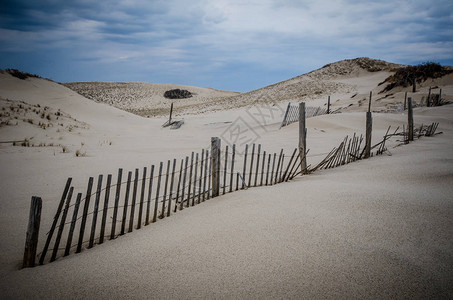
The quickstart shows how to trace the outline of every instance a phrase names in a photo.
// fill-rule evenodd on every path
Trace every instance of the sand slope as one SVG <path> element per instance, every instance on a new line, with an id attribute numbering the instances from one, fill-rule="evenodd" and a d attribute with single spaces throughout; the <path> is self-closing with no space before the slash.
<path id="1" fill-rule="evenodd" d="M 105 103 L 124 110 L 143 116 L 152 117 L 156 116 L 167 115 L 172 102 L 175 108 L 175 115 L 185 113 L 189 111 L 193 113 L 210 105 L 210 103 L 221 101 L 226 98 L 239 94 L 238 92 L 223 91 L 214 89 L 180 85 L 170 84 L 140 83 L 138 82 L 126 83 L 104 82 L 74 82 L 63 84 L 84 96 L 97 102 Z M 163 96 L 165 92 L 173 89 L 178 89 L 187 90 L 194 96 L 184 99 L 168 99 Z"/>
<path id="2" fill-rule="evenodd" d="M 260 134 L 257 141 L 268 151 L 291 150 L 297 145 L 298 123 L 279 130 L 281 111 L 277 110 L 264 126 L 250 116 L 250 107 L 184 116 L 186 124 L 178 131 L 160 127 L 166 118 L 143 118 L 85 98 L 58 84 L 40 79 L 21 80 L 0 73 L 0 98 L 18 124 L 0 126 L 1 139 L 28 136 L 46 143 L 53 141 L 67 145 L 70 152 L 63 152 L 61 146 L 23 147 L 5 143 L 0 144 L 1 181 L 0 238 L 0 294 L 5 298 L 116 298 L 444 298 L 453 297 L 451 268 L 453 264 L 452 220 L 453 162 L 450 157 L 453 146 L 453 106 L 415 109 L 415 126 L 440 121 L 439 130 L 445 133 L 431 138 L 425 137 L 409 145 L 393 148 L 398 143 L 395 138 L 388 146 L 392 156 L 385 155 L 299 178 L 289 183 L 237 192 L 213 199 L 117 239 L 37 268 L 18 270 L 22 259 L 30 197 L 37 194 L 43 198 L 40 250 L 67 177 L 74 177 L 74 187 L 84 189 L 89 176 L 116 172 L 121 167 L 128 171 L 175 158 L 182 158 L 194 151 L 209 147 L 210 136 L 221 136 L 239 116 Z M 316 163 L 348 134 L 364 132 L 365 116 L 359 111 L 307 119 L 309 163 Z M 408 117 L 402 113 L 374 113 L 373 143 L 381 139 L 389 125 L 402 126 Z M 55 123 L 44 130 L 36 122 Z M 364 79 L 360 86 L 372 86 L 373 82 Z M 70 124 L 78 124 L 86 127 L 68 129 Z M 444 87 L 446 97 L 452 97 L 450 89 Z M 85 152 L 85 156 L 75 156 L 77 149 Z M 65 124 L 58 133 L 58 122 Z M 47 105 L 46 116 L 40 118 Z M 26 120 L 33 117 L 33 125 Z"/>

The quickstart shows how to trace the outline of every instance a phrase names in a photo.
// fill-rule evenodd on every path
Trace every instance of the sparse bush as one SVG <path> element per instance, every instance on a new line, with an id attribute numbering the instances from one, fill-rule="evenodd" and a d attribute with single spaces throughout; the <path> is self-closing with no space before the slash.
<path id="1" fill-rule="evenodd" d="M 384 81 L 379 84 L 380 85 L 389 82 L 382 92 L 390 91 L 392 89 L 398 86 L 407 87 L 413 85 L 414 81 L 418 83 L 425 81 L 429 78 L 433 78 L 433 79 L 442 77 L 453 72 L 453 70 L 444 67 L 439 64 L 432 62 L 427 62 L 416 66 L 409 66 L 398 68 L 394 74 L 390 76 Z"/>
<path id="2" fill-rule="evenodd" d="M 41 78 L 40 76 L 33 74 L 32 74 L 25 72 L 20 71 L 16 69 L 6 69 L 6 72 L 15 77 L 20 79 L 24 80 L 29 77 Z"/>
<path id="3" fill-rule="evenodd" d="M 192 95 L 189 91 L 185 90 L 177 89 L 172 89 L 174 90 L 169 90 L 164 93 L 164 97 L 170 99 L 181 99 L 188 98 L 192 97 Z"/>

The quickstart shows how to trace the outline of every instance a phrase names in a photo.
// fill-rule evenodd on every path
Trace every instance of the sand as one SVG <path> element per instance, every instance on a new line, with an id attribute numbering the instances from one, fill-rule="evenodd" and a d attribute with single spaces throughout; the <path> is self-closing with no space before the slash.
<path id="1" fill-rule="evenodd" d="M 389 145 L 390 153 L 330 170 L 325 170 L 275 186 L 250 189 L 225 195 L 181 212 L 115 240 L 36 268 L 17 270 L 22 258 L 30 197 L 37 194 L 44 199 L 40 247 L 42 248 L 44 233 L 49 227 L 67 176 L 73 176 L 76 187 L 83 188 L 89 176 L 116 172 L 119 167 L 130 170 L 174 158 L 181 158 L 193 151 L 209 147 L 210 136 L 220 136 L 238 116 L 244 118 L 259 134 L 259 141 L 268 151 L 291 150 L 297 145 L 298 123 L 279 130 L 281 116 L 276 114 L 264 128 L 251 118 L 245 108 L 184 116 L 185 124 L 179 131 L 160 128 L 165 118 L 145 119 L 81 97 L 68 89 L 50 82 L 36 79 L 23 82 L 2 75 L 0 82 L 0 97 L 59 109 L 72 117 L 64 120 L 65 126 L 74 120 L 88 124 L 86 129 L 45 131 L 22 121 L 14 133 L 11 127 L 1 127 L 11 136 L 32 130 L 36 139 L 48 143 L 52 140 L 68 147 L 70 153 L 63 153 L 60 146 L 24 147 L 0 144 L 1 181 L 0 248 L 0 291 L 4 298 L 313 298 L 453 298 L 451 267 L 453 263 L 453 222 L 451 218 L 453 211 L 453 161 L 450 157 L 453 146 L 453 106 L 414 109 L 416 125 L 440 122 L 439 130 L 445 133 L 432 137 L 424 137 L 411 144 L 394 148 L 398 142 L 394 139 Z M 338 145 L 345 135 L 363 131 L 365 116 L 360 111 L 307 119 L 309 156 L 309 163 L 314 163 L 333 147 Z M 388 125 L 397 126 L 404 124 L 406 117 L 404 113 L 384 114 L 374 113 L 373 143 L 384 135 Z M 86 152 L 86 156 L 76 157 L 75 151 L 80 149 Z"/>

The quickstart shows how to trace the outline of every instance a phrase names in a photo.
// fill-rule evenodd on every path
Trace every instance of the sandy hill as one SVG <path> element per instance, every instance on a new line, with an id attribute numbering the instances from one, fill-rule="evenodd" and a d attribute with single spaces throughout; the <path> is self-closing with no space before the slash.
<path id="1" fill-rule="evenodd" d="M 210 103 L 221 101 L 226 98 L 239 94 L 239 93 L 199 87 L 170 84 L 140 83 L 138 82 L 126 83 L 103 82 L 74 82 L 63 84 L 82 95 L 97 102 L 105 103 L 124 110 L 143 116 L 158 116 L 167 114 L 171 103 L 174 103 L 175 112 L 181 114 L 188 111 L 198 110 L 210 105 Z M 165 91 L 176 89 L 188 90 L 193 96 L 185 99 L 168 99 L 164 97 Z"/>
<path id="2" fill-rule="evenodd" d="M 234 141 L 232 126 L 241 122 L 268 153 L 291 152 L 298 144 L 298 123 L 279 129 L 286 102 L 305 99 L 312 104 L 324 104 L 327 94 L 318 93 L 319 99 L 298 95 L 298 91 L 317 84 L 330 85 L 335 108 L 345 107 L 341 113 L 307 119 L 308 164 L 316 164 L 347 135 L 364 133 L 365 122 L 364 105 L 357 103 L 372 90 L 376 97 L 373 101 L 374 110 L 387 101 L 401 104 L 404 88 L 379 95 L 380 83 L 393 71 L 385 69 L 371 72 L 355 61 L 330 64 L 322 69 L 279 83 L 295 89 L 270 87 L 221 100 L 228 103 L 210 103 L 205 114 L 195 114 L 198 103 L 186 110 L 184 125 L 176 131 L 161 127 L 166 117 L 144 118 L 103 103 L 97 103 L 59 84 L 39 78 L 19 79 L 0 72 L 1 135 L 0 152 L 0 253 L 0 294 L 4 299 L 56 298 L 118 299 L 143 298 L 366 298 L 433 298 L 452 299 L 453 233 L 453 161 L 450 156 L 453 145 L 453 105 L 414 108 L 415 128 L 438 121 L 440 134 L 433 137 L 423 137 L 408 145 L 401 146 L 401 136 L 393 137 L 387 144 L 389 151 L 382 155 L 332 169 L 322 170 L 278 185 L 257 187 L 226 194 L 191 207 L 116 239 L 36 268 L 18 270 L 22 260 L 31 196 L 42 196 L 43 204 L 38 252 L 42 249 L 67 178 L 72 177 L 75 191 L 85 192 L 89 176 L 115 174 L 122 167 L 125 173 L 174 159 L 182 159 L 194 152 L 210 148 L 211 136 L 222 137 L 222 147 Z M 395 128 L 407 123 L 407 113 L 373 113 L 372 145 L 380 142 L 389 125 Z M 253 92 L 266 100 L 267 95 L 282 95 L 281 101 L 269 108 L 274 109 L 272 118 L 262 113 L 264 120 L 251 116 L 252 109 L 234 97 L 246 97 L 245 103 L 253 103 Z M 451 77 L 447 76 L 421 84 L 419 92 L 409 94 L 418 101 L 426 96 L 429 85 L 437 85 L 446 99 L 453 97 Z M 107 228 L 112 224 L 112 218 L 107 218 Z M 236 155 L 238 165 L 244 156 Z M 15 146 L 11 140 L 21 140 Z"/>
<path id="3" fill-rule="evenodd" d="M 411 87 L 403 88 L 399 87 L 383 92 L 385 86 L 384 81 L 403 65 L 363 57 L 354 59 L 348 59 L 329 64 L 317 70 L 246 93 L 238 93 L 186 86 L 144 83 L 120 83 L 88 82 L 68 83 L 64 85 L 93 100 L 105 103 L 142 116 L 167 116 L 170 104 L 174 102 L 176 114 L 197 114 L 210 111 L 219 111 L 258 104 L 279 104 L 304 101 L 313 106 L 326 106 L 327 97 L 331 96 L 332 109 L 340 111 L 364 111 L 367 107 L 366 103 L 369 97 L 369 91 L 373 92 L 372 107 L 373 111 L 393 112 L 401 110 L 406 91 L 412 92 Z M 438 79 L 430 79 L 419 84 L 417 94 L 411 95 L 418 104 L 427 98 L 429 87 L 448 86 L 453 85 L 453 73 Z M 172 100 L 163 97 L 164 91 L 176 88 L 186 89 L 195 94 L 193 98 Z M 432 90 L 438 94 L 440 90 Z"/>
<path id="4" fill-rule="evenodd" d="M 286 102 L 306 102 L 310 105 L 317 106 L 326 106 L 327 97 L 331 95 L 332 110 L 351 111 L 365 111 L 368 105 L 363 105 L 369 98 L 369 92 L 373 91 L 372 106 L 373 111 L 393 112 L 400 110 L 404 99 L 404 92 L 411 91 L 411 87 L 403 88 L 399 87 L 386 92 L 382 92 L 385 86 L 383 83 L 387 78 L 395 73 L 396 69 L 405 66 L 379 60 L 362 57 L 362 58 L 344 60 L 329 64 L 317 70 L 256 90 L 229 98 L 227 103 L 233 107 L 265 102 L 273 103 Z M 430 79 L 419 84 L 417 93 L 410 95 L 418 102 L 427 97 L 430 86 L 438 88 L 440 85 L 448 87 L 453 85 L 453 75 L 451 74 L 439 79 Z"/>

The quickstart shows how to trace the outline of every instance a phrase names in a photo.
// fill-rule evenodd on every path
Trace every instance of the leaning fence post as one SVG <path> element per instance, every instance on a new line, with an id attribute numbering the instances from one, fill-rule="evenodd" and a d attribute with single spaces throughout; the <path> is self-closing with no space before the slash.
<path id="1" fill-rule="evenodd" d="M 282 122 L 280 126 L 280 128 L 287 125 L 287 121 L 288 113 L 289 112 L 291 103 L 289 101 L 287 108 Z"/>
<path id="2" fill-rule="evenodd" d="M 414 129 L 413 118 L 413 114 L 412 99 L 410 96 L 408 99 L 408 139 L 409 141 L 413 141 L 413 133 Z"/>
<path id="3" fill-rule="evenodd" d="M 429 91 L 427 99 L 427 107 L 430 107 L 431 105 L 430 99 L 431 97 L 431 89 L 432 89 L 430 85 L 429 90 Z"/>
<path id="4" fill-rule="evenodd" d="M 48 234 L 44 248 L 40 257 L 39 263 L 41 266 L 44 262 L 45 257 L 53 235 L 55 229 L 62 209 L 68 192 L 71 184 L 72 178 L 68 178 L 65 186 L 64 191 L 59 204 L 56 215 L 55 216 L 50 230 Z"/>
<path id="5" fill-rule="evenodd" d="M 220 138 L 216 137 L 212 137 L 211 140 L 211 152 L 212 166 L 211 170 L 212 174 L 212 186 L 213 188 L 212 193 L 212 197 L 215 197 L 219 195 L 220 187 L 220 149 L 221 145 Z"/>
<path id="6" fill-rule="evenodd" d="M 305 104 L 306 103 L 302 102 L 299 105 L 299 142 L 300 160 L 301 170 L 307 169 L 306 168 L 306 155 L 305 157 L 306 149 L 306 133 L 307 133 L 305 125 Z"/>
<path id="7" fill-rule="evenodd" d="M 42 198 L 33 196 L 31 200 L 29 219 L 26 235 L 25 249 L 24 254 L 22 268 L 30 267 L 34 267 L 35 263 L 39 233 L 40 223 L 41 218 Z"/>
<path id="8" fill-rule="evenodd" d="M 370 98 L 369 103 L 368 110 L 366 114 L 366 134 L 365 147 L 364 158 L 366 158 L 370 157 L 371 151 L 371 147 L 372 127 L 372 117 L 371 108 L 372 92 L 370 92 Z"/>
<path id="9" fill-rule="evenodd" d="M 88 213 L 92 187 L 94 178 L 90 176 L 86 193 L 84 206 L 82 218 L 79 235 L 78 243 L 76 251 L 76 253 L 80 253 L 82 248 L 83 240 Z"/>

